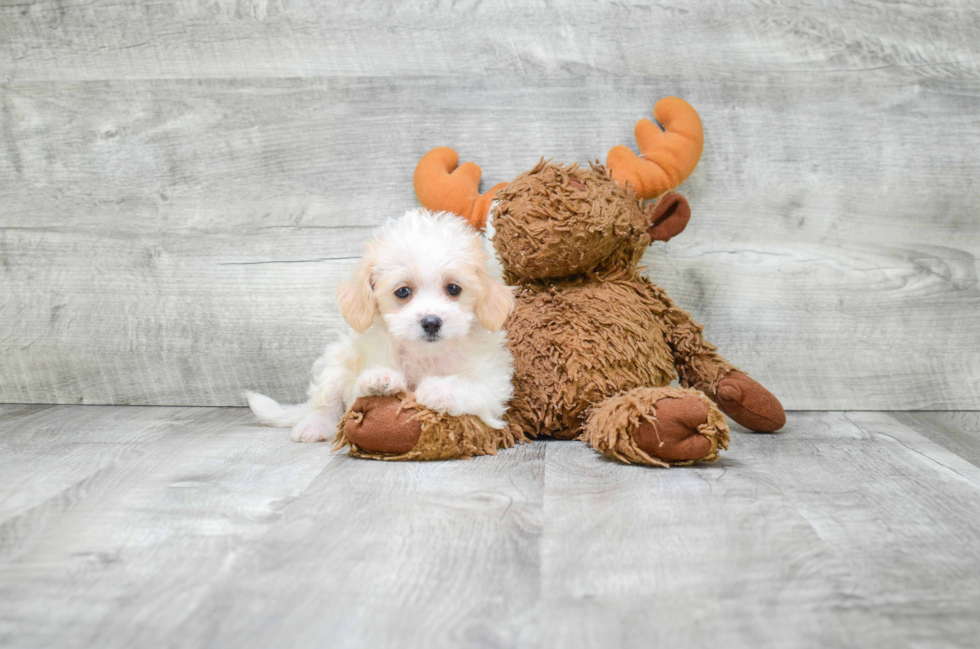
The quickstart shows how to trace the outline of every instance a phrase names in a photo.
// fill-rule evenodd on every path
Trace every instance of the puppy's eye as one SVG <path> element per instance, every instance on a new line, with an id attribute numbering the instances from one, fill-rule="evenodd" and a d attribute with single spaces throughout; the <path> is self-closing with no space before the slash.
<path id="1" fill-rule="evenodd" d="M 394 291 L 395 296 L 401 299 L 405 299 L 409 297 L 412 292 L 410 288 L 403 286 Z"/>
<path id="2" fill-rule="evenodd" d="M 451 296 L 457 296 L 462 292 L 462 288 L 456 284 L 451 283 L 446 286 L 446 292 Z"/>

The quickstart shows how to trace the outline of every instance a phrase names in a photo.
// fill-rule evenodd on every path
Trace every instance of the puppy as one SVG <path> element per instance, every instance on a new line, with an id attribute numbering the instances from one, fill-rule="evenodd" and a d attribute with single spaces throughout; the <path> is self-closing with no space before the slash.
<path id="1" fill-rule="evenodd" d="M 284 407 L 265 395 L 246 393 L 249 405 L 262 424 L 291 428 L 294 442 L 315 442 L 333 438 L 342 414 L 360 396 L 392 395 L 414 390 L 416 401 L 430 409 L 456 415 L 473 414 L 497 430 L 506 426 L 502 419 L 511 396 L 512 359 L 501 327 L 514 306 L 513 290 L 500 280 L 484 238 L 463 219 L 448 213 L 433 213 L 419 207 L 385 223 L 367 244 L 365 255 L 352 279 L 337 288 L 340 311 L 354 331 L 329 347 L 315 365 L 306 405 Z"/>

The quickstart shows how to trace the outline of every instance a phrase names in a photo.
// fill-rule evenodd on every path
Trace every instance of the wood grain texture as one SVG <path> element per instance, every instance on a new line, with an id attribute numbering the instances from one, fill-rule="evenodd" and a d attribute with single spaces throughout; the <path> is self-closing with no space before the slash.
<path id="1" fill-rule="evenodd" d="M 285 634 L 302 646 L 348 646 L 487 647 L 534 646 L 539 642 L 536 606 L 541 589 L 539 540 L 541 535 L 544 455 L 544 445 L 523 445 L 499 454 L 466 461 L 431 463 L 381 463 L 342 456 L 334 459 L 301 497 L 292 503 L 281 521 L 237 559 L 234 571 L 212 590 L 200 613 L 177 631 L 194 644 L 224 646 L 267 646 L 280 643 Z"/>
<path id="2" fill-rule="evenodd" d="M 431 2 L 427 0 L 339 2 L 252 0 L 183 1 L 168 3 L 32 0 L 4 0 L 0 5 L 0 80 L 40 80 L 350 76 L 485 75 L 489 74 L 633 76 L 674 72 L 686 77 L 729 76 L 750 77 L 778 66 L 798 72 L 876 68 L 904 69 L 919 75 L 947 78 L 966 74 L 979 76 L 975 46 L 980 9 L 971 0 L 944 0 L 927 3 L 764 3 L 744 1 L 719 4 L 710 0 L 687 2 L 633 2 L 560 0 Z"/>
<path id="3" fill-rule="evenodd" d="M 332 458 L 325 444 L 315 447 L 286 444 L 282 431 L 252 426 L 250 412 L 239 409 L 101 408 L 68 407 L 42 413 L 47 426 L 31 421 L 7 424 L 0 439 L 49 436 L 56 439 L 48 450 L 34 442 L 35 457 L 14 457 L 11 463 L 22 477 L 20 490 L 11 494 L 50 492 L 31 508 L 14 510 L 5 504 L 0 527 L 0 644 L 7 646 L 88 646 L 155 645 L 200 606 L 210 583 L 221 578 L 245 540 L 262 535 L 281 514 L 283 505 L 301 493 Z M 134 615 L 117 615 L 119 605 Z M 87 472 L 78 460 L 87 455 Z"/>
<path id="4" fill-rule="evenodd" d="M 568 161 L 601 158 L 614 143 L 631 143 L 631 127 L 663 94 L 683 95 L 703 113 L 707 145 L 700 167 L 683 187 L 695 210 L 692 225 L 680 238 L 647 254 L 650 276 L 699 319 L 723 353 L 772 389 L 790 409 L 980 409 L 980 290 L 977 283 L 980 123 L 975 106 L 980 91 L 979 10 L 973 3 L 789 6 L 753 3 L 664 5 L 560 2 L 544 3 L 184 3 L 171 6 L 83 1 L 0 3 L 0 295 L 0 402 L 236 405 L 245 389 L 257 389 L 289 401 L 301 400 L 312 360 L 343 326 L 332 297 L 373 225 L 415 204 L 410 178 L 417 159 L 432 146 L 450 144 L 485 168 L 485 186 L 524 171 L 542 155 Z"/>
<path id="5" fill-rule="evenodd" d="M 894 417 L 900 422 L 954 453 L 961 458 L 980 467 L 980 412 L 974 411 L 942 412 L 931 412 L 905 413 L 893 413 Z"/>
<path id="6" fill-rule="evenodd" d="M 717 465 L 686 472 L 651 473 L 640 468 L 628 469 L 583 453 L 572 445 L 548 445 L 546 506 L 553 502 L 555 515 L 544 517 L 546 624 L 560 631 L 551 646 L 648 646 L 652 632 L 659 644 L 693 646 L 750 646 L 968 646 L 977 630 L 968 608 L 980 595 L 975 576 L 980 560 L 975 543 L 980 502 L 972 494 L 980 485 L 978 468 L 884 413 L 791 413 L 785 434 L 773 436 L 735 434 L 731 452 Z"/>
<path id="7" fill-rule="evenodd" d="M 980 585 L 975 577 L 980 567 L 980 467 L 921 433 L 941 418 L 975 452 L 980 446 L 977 413 L 791 412 L 785 435 L 754 435 L 735 430 L 731 449 L 717 465 L 663 470 L 613 464 L 578 442 L 537 442 L 471 461 L 386 464 L 331 454 L 325 445 L 292 444 L 285 431 L 257 427 L 243 409 L 0 406 L 2 474 L 15 476 L 20 490 L 0 490 L 0 643 L 5 647 L 193 647 L 328 646 L 417 647 L 760 647 L 971 647 L 979 630 Z"/>

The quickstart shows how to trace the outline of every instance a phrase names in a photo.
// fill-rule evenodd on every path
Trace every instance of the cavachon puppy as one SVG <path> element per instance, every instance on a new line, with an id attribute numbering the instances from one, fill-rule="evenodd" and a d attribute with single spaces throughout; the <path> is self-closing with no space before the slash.
<path id="1" fill-rule="evenodd" d="M 354 331 L 329 346 L 314 366 L 307 404 L 285 407 L 266 396 L 252 392 L 246 394 L 250 408 L 265 425 L 293 428 L 292 439 L 303 443 L 333 439 L 344 413 L 361 397 L 402 397 L 406 416 L 422 411 L 431 420 L 444 413 L 449 426 L 465 425 L 469 428 L 454 438 L 472 437 L 478 446 L 488 443 L 475 438 L 506 435 L 503 417 L 512 394 L 512 360 L 502 327 L 514 305 L 513 291 L 500 280 L 483 235 L 457 215 L 418 208 L 384 224 L 367 244 L 365 254 L 351 280 L 338 287 L 337 296 L 342 315 Z M 474 454 L 479 450 L 453 447 L 451 454 Z M 338 446 L 349 442 L 341 432 Z M 362 419 L 366 411 L 348 414 Z"/>

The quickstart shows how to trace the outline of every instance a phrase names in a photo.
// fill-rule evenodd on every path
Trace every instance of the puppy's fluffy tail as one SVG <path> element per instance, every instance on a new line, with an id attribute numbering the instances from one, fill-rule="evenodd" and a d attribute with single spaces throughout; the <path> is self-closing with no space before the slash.
<path id="1" fill-rule="evenodd" d="M 298 405 L 284 406 L 267 396 L 253 392 L 246 392 L 245 396 L 249 406 L 260 422 L 268 426 L 284 428 L 291 428 L 300 422 L 307 413 L 306 405 Z"/>

